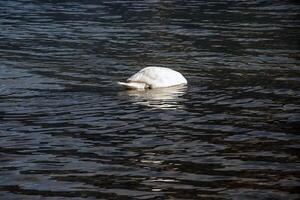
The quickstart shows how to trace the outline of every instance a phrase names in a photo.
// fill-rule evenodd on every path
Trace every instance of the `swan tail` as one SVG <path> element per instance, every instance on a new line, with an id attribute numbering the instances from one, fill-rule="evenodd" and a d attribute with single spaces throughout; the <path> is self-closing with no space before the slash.
<path id="1" fill-rule="evenodd" d="M 126 82 L 128 83 L 122 82 L 118 82 L 118 84 L 128 89 L 131 89 L 142 90 L 146 88 L 147 88 L 147 84 L 138 82 Z"/>

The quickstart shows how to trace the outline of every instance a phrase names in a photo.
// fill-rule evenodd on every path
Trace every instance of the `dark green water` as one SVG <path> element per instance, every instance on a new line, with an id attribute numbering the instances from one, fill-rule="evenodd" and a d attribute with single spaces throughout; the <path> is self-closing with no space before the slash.
<path id="1" fill-rule="evenodd" d="M 0 199 L 119 199 L 161 200 L 166 199 L 299 199 L 300 181 L 299 144 L 300 122 L 300 21 L 299 17 L 300 5 L 297 1 L 258 1 L 160 1 L 156 0 L 134 1 L 111 1 L 91 0 L 85 1 L 39 0 L 0 0 Z M 154 90 L 143 92 L 127 92 L 115 85 L 144 67 L 152 65 L 171 68 L 181 72 L 188 80 L 188 87 L 177 90 Z"/>

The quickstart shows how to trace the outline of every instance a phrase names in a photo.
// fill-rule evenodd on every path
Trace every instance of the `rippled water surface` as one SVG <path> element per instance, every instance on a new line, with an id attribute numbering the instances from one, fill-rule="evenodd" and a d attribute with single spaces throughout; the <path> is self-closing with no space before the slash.
<path id="1" fill-rule="evenodd" d="M 282 0 L 264 1 L 260 0 L 248 1 L 163 1 L 155 0 L 133 1 L 106 1 L 96 0 L 84 1 L 44 0 L 1 0 L 0 6 L 0 199 L 187 199 L 298 199 L 300 186 L 299 142 L 300 118 L 300 53 L 299 49 L 300 29 L 300 4 L 295 1 Z M 181 72 L 189 81 L 188 87 L 142 91 L 124 91 L 115 82 L 124 80 L 132 74 L 144 67 L 151 65 L 171 68 Z"/>

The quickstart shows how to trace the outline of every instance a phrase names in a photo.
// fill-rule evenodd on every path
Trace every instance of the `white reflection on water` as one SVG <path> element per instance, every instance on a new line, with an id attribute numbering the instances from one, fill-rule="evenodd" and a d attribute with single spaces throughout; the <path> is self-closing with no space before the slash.
<path id="1" fill-rule="evenodd" d="M 186 93 L 187 87 L 183 85 L 179 85 L 179 86 L 170 87 L 166 88 L 158 88 L 147 90 L 140 91 L 136 90 L 128 90 L 127 93 L 131 98 L 134 102 L 134 104 L 143 105 L 144 105 L 155 108 L 166 109 L 178 109 L 183 108 L 182 102 L 184 101 L 183 95 Z"/>

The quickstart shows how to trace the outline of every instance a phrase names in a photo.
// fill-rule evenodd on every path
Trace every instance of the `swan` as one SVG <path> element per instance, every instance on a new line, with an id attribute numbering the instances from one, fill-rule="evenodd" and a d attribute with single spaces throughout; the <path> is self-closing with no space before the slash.
<path id="1" fill-rule="evenodd" d="M 168 87 L 187 84 L 187 81 L 182 74 L 176 71 L 169 68 L 161 67 L 148 67 L 144 68 L 127 79 L 127 82 L 118 82 L 118 84 L 127 88 L 128 89 L 135 89 L 140 90 L 158 88 Z"/>

